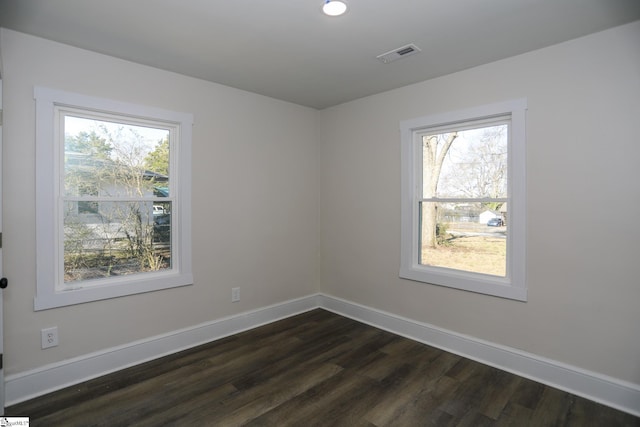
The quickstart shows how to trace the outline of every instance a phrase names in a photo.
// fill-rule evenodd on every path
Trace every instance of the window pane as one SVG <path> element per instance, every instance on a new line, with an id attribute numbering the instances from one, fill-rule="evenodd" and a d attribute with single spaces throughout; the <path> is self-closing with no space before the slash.
<path id="1" fill-rule="evenodd" d="M 508 124 L 502 124 L 490 126 L 445 133 L 427 134 L 422 135 L 423 181 L 423 198 L 507 198 L 507 166 Z"/>
<path id="2" fill-rule="evenodd" d="M 66 115 L 64 119 L 64 195 L 72 197 L 91 196 L 114 197 L 144 197 L 148 196 L 169 197 L 169 130 L 77 117 Z"/>
<path id="3" fill-rule="evenodd" d="M 64 223 L 64 283 L 168 269 L 171 269 L 171 202 L 94 202 L 97 209 L 95 213 L 87 213 L 80 215 L 83 202 L 65 202 Z"/>
<path id="4" fill-rule="evenodd" d="M 444 203 L 422 202 L 420 206 L 420 237 L 419 264 L 493 275 L 502 277 L 506 276 L 507 215 L 505 203 Z"/>

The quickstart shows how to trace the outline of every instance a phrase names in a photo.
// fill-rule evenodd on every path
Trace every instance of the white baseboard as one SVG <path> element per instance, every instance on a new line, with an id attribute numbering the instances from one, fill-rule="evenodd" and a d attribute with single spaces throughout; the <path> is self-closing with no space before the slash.
<path id="1" fill-rule="evenodd" d="M 318 300 L 319 295 L 316 294 L 216 320 L 180 330 L 74 358 L 25 372 L 5 377 L 5 407 L 104 375 L 206 343 L 285 318 L 311 310 L 319 307 Z"/>
<path id="2" fill-rule="evenodd" d="M 586 398 L 640 417 L 640 385 L 623 381 L 515 349 L 467 336 L 327 295 L 316 294 L 216 320 L 199 325 L 82 356 L 6 377 L 6 407 L 11 405 L 94 378 L 151 360 L 317 308 L 322 308 L 370 325 L 477 361 Z"/>
<path id="3" fill-rule="evenodd" d="M 325 295 L 319 295 L 320 307 L 333 312 L 410 339 L 430 345 L 500 369 L 603 404 L 640 417 L 640 385 L 624 381 L 592 372 L 533 354 L 442 329 L 432 325 L 416 321 L 337 298 Z"/>

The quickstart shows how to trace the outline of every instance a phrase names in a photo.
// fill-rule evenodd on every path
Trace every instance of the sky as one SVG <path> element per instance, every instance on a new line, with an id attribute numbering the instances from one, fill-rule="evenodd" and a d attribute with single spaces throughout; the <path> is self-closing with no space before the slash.
<path id="1" fill-rule="evenodd" d="M 109 135 L 116 135 L 119 133 L 123 134 L 125 139 L 131 139 L 126 136 L 131 135 L 131 131 L 135 131 L 141 138 L 144 156 L 154 149 L 158 142 L 168 137 L 169 131 L 166 129 L 162 129 L 117 123 L 91 119 L 75 117 L 69 115 L 65 115 L 65 136 L 74 136 L 83 131 L 90 133 L 94 129 L 99 136 L 103 136 L 103 132 L 98 125 L 103 125 L 107 128 Z"/>

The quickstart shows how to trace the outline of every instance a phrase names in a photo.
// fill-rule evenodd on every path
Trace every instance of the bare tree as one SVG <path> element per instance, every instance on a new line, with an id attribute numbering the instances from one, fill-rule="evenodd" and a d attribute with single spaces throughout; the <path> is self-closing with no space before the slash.
<path id="1" fill-rule="evenodd" d="M 448 133 L 423 136 L 422 140 L 423 162 L 423 199 L 431 198 L 437 196 L 438 185 L 443 164 L 447 154 L 451 146 L 458 135 L 457 131 Z M 422 219 L 421 234 L 421 240 L 422 246 L 433 247 L 437 247 L 437 207 L 435 203 L 431 202 L 423 202 L 421 206 L 421 215 Z"/>
<path id="2" fill-rule="evenodd" d="M 445 192 L 452 196 L 474 198 L 499 198 L 506 197 L 507 191 L 507 153 L 506 138 L 507 126 L 494 126 L 482 129 L 482 134 L 462 150 L 456 150 L 456 145 L 451 148 L 449 156 L 452 166 L 440 180 Z M 485 208 L 496 210 L 500 207 L 501 202 L 484 203 Z"/>
<path id="3" fill-rule="evenodd" d="M 132 127 L 124 128 L 120 127 L 114 133 L 105 128 L 101 129 L 114 147 L 112 154 L 114 160 L 111 169 L 112 178 L 111 182 L 119 184 L 113 188 L 118 192 L 122 192 L 124 196 L 141 197 L 152 194 L 154 186 L 157 185 L 156 176 L 148 174 L 145 165 L 145 159 L 149 152 L 143 137 Z M 126 236 L 126 246 L 131 260 L 135 260 L 139 264 L 135 267 L 142 271 L 156 270 L 162 267 L 161 257 L 154 248 L 153 242 L 154 226 L 153 207 L 150 203 L 130 202 L 114 204 L 111 214 L 110 222 L 119 222 L 121 233 Z"/>

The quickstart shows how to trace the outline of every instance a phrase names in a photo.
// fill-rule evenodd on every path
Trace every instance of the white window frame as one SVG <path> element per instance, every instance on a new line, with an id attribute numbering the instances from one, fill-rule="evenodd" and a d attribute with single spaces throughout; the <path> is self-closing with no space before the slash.
<path id="1" fill-rule="evenodd" d="M 527 106 L 527 100 L 522 98 L 450 112 L 426 116 L 400 122 L 401 144 L 401 253 L 400 277 L 416 281 L 521 301 L 527 301 L 525 235 L 526 229 L 525 202 L 526 198 L 525 147 L 526 134 L 525 117 Z M 422 196 L 421 180 L 422 166 L 421 136 L 428 129 L 455 125 L 503 116 L 510 116 L 510 135 L 508 145 L 508 211 L 506 277 L 501 277 L 421 264 L 419 260 L 420 252 L 418 247 L 420 229 L 419 218 L 419 201 Z"/>
<path id="2" fill-rule="evenodd" d="M 36 104 L 36 255 L 37 259 L 36 292 L 34 307 L 35 311 L 189 285 L 193 284 L 191 245 L 191 149 L 193 114 L 177 112 L 146 106 L 94 97 L 42 87 L 34 87 L 34 97 Z M 62 170 L 64 138 L 60 139 L 60 124 L 56 118 L 58 109 L 66 107 L 85 111 L 130 118 L 131 122 L 149 121 L 166 123 L 177 139 L 170 144 L 170 174 L 175 195 L 172 194 L 172 256 L 171 269 L 79 282 L 68 290 L 58 291 L 57 286 L 63 278 L 62 195 L 63 187 Z"/>

